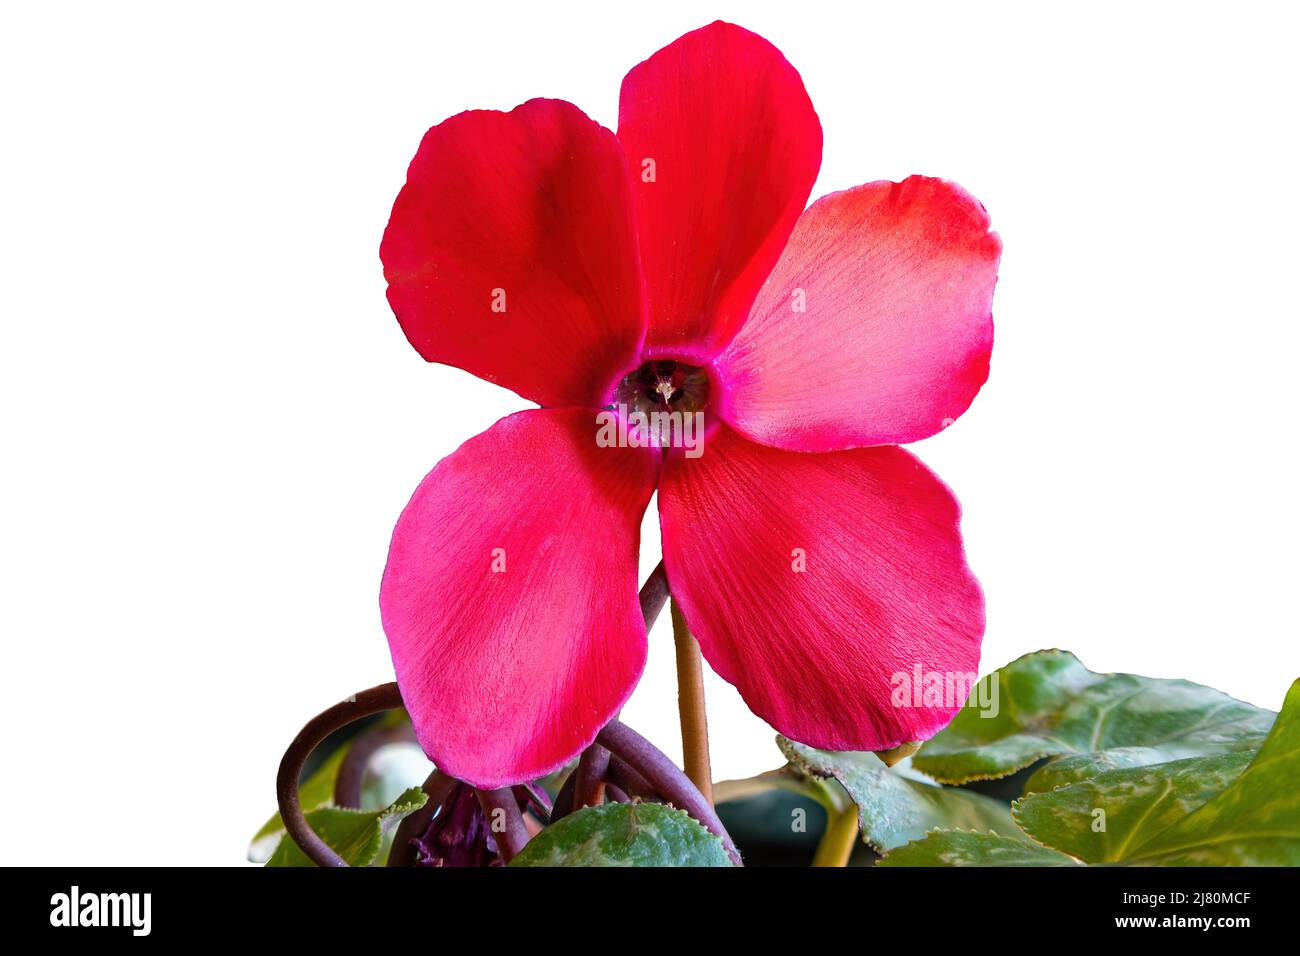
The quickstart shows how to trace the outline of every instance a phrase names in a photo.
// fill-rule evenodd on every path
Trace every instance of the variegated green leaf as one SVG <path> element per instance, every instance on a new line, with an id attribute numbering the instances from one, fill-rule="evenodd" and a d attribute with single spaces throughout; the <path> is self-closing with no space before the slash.
<path id="1" fill-rule="evenodd" d="M 801 772 L 788 765 L 748 778 L 728 780 L 715 783 L 713 789 L 714 802 L 718 804 L 745 800 L 779 789 L 808 798 L 819 804 L 830 814 L 838 813 L 852 805 L 852 801 L 841 785 L 833 780 Z"/>
<path id="2" fill-rule="evenodd" d="M 1004 803 L 976 793 L 935 785 L 926 781 L 911 779 L 888 767 L 872 752 L 835 752 L 818 750 L 778 736 L 778 744 L 790 762 L 791 769 L 812 779 L 831 778 L 838 782 L 857 806 L 863 838 L 880 852 L 921 838 L 934 828 L 990 830 L 1009 835 L 1018 832 Z"/>
<path id="3" fill-rule="evenodd" d="M 1209 801 L 1137 847 L 1129 857 L 1134 864 L 1173 866 L 1226 866 L 1231 865 L 1300 866 L 1300 742 L 1300 679 L 1291 687 L 1275 726 L 1252 762 L 1231 785 Z"/>
<path id="4" fill-rule="evenodd" d="M 1005 776 L 1045 758 L 1057 758 L 1032 776 L 1026 790 L 1042 791 L 1072 783 L 1109 770 L 1150 765 L 1183 758 L 1255 750 L 1263 740 L 1276 715 L 1189 681 L 1148 678 L 1130 674 L 1097 674 L 1087 669 L 1068 651 L 1050 650 L 1028 654 L 984 678 L 949 726 L 925 744 L 913 760 L 913 767 L 945 783 L 959 783 Z"/>
<path id="5" fill-rule="evenodd" d="M 1119 862 L 1128 859 L 1147 840 L 1206 803 L 1239 776 L 1251 760 L 1251 752 L 1179 760 L 1152 766 L 1104 772 L 1090 779 L 1051 792 L 1032 794 L 1016 802 L 1011 809 L 1016 822 L 1034 839 L 1090 863 Z"/>
<path id="6" fill-rule="evenodd" d="M 659 804 L 615 803 L 585 808 L 562 818 L 531 839 L 509 865 L 523 867 L 727 867 L 733 865 L 720 840 L 683 811 Z"/>
<path id="7" fill-rule="evenodd" d="M 329 807 L 320 808 L 306 814 L 306 819 L 314 831 L 351 866 L 360 867 L 368 866 L 375 862 L 383 845 L 386 832 L 390 831 L 401 818 L 423 806 L 428 797 L 419 787 L 406 790 L 395 802 L 380 811 L 368 811 Z M 310 867 L 315 865 L 286 833 L 266 865 L 270 867 Z"/>
<path id="8" fill-rule="evenodd" d="M 1058 859 L 1138 866 L 1300 866 L 1300 792 L 1295 783 L 1300 777 L 1300 683 L 1294 682 L 1275 724 L 1257 753 L 1230 753 L 1105 772 L 1052 791 L 1027 795 L 1012 808 L 1029 848 L 981 834 L 934 834 L 891 853 L 883 863 L 890 865 L 1037 865 Z"/>
<path id="9" fill-rule="evenodd" d="M 877 865 L 891 867 L 955 867 L 1008 866 L 1019 867 L 1038 866 L 1055 867 L 1080 865 L 1078 861 L 1065 854 L 1034 843 L 1022 837 L 1004 836 L 987 833 L 956 831 L 936 831 L 925 838 L 890 851 Z"/>

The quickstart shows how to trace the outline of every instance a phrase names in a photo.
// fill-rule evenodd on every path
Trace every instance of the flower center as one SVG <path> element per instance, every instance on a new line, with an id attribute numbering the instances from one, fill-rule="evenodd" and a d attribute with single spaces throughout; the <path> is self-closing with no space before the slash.
<path id="1" fill-rule="evenodd" d="M 705 369 L 670 360 L 648 361 L 623 378 L 615 390 L 614 401 L 626 408 L 628 412 L 641 412 L 645 414 L 669 412 L 692 413 L 703 410 L 708 405 L 709 379 Z"/>

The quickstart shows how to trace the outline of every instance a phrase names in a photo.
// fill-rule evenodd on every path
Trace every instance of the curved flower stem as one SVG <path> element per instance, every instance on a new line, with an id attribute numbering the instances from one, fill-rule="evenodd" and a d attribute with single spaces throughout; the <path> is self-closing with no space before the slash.
<path id="1" fill-rule="evenodd" d="M 658 800 L 659 796 L 651 785 L 636 771 L 629 766 L 626 762 L 616 755 L 611 755 L 607 779 L 607 786 L 614 786 L 632 797 L 648 800 Z"/>
<path id="2" fill-rule="evenodd" d="M 389 682 L 361 692 L 314 717 L 292 741 L 281 760 L 276 783 L 279 810 L 289 835 L 311 861 L 322 867 L 347 867 L 348 863 L 316 834 L 305 818 L 297 790 L 306 759 L 327 736 L 353 722 L 376 713 L 404 706 L 397 683 Z M 685 790 L 670 778 L 682 773 L 649 743 L 614 720 L 613 724 L 632 736 L 626 740 L 635 748 L 638 740 L 664 763 L 653 780 L 647 776 L 643 753 L 626 761 L 629 771 L 642 778 L 721 837 L 737 863 L 740 857 L 707 801 L 701 806 L 698 797 L 691 797 L 689 782 Z M 415 854 L 409 839 L 427 825 L 458 782 L 434 770 L 423 786 L 429 797 L 425 807 L 404 819 L 398 829 L 388 865 L 413 866 Z M 497 835 L 502 858 L 511 859 L 529 839 L 517 799 L 509 787 L 499 791 L 477 793 L 490 820 L 494 809 L 505 810 L 506 831 Z M 354 806 L 360 799 L 360 784 L 370 755 L 390 737 L 377 732 L 374 739 L 355 743 L 345 779 L 341 777 L 335 791 L 340 805 Z M 662 560 L 647 578 L 638 595 L 647 629 L 653 625 L 669 595 L 666 576 Z M 608 771 L 609 753 L 599 756 L 606 746 L 593 744 L 594 776 L 587 776 L 599 785 Z M 576 773 L 570 777 L 576 791 L 578 781 Z M 562 811 L 560 798 L 554 810 Z"/>
<path id="3" fill-rule="evenodd" d="M 477 790 L 476 795 L 488 822 L 502 860 L 507 863 L 522 850 L 529 840 L 529 835 L 520 810 L 518 801 L 511 787 L 491 791 Z"/>
<path id="4" fill-rule="evenodd" d="M 624 761 L 643 778 L 655 791 L 672 805 L 694 817 L 703 826 L 721 839 L 725 850 L 737 865 L 742 865 L 739 853 L 712 806 L 677 766 L 651 743 L 615 719 L 603 728 L 596 741 Z"/>
<path id="5" fill-rule="evenodd" d="M 606 796 L 610 802 L 619 803 L 627 803 L 632 801 L 628 794 L 612 783 L 606 783 Z"/>
<path id="6" fill-rule="evenodd" d="M 295 842 L 312 861 L 323 867 L 347 867 L 347 863 L 315 833 L 305 818 L 298 795 L 298 787 L 304 763 L 317 746 L 333 732 L 363 717 L 402 706 L 402 700 L 396 682 L 391 682 L 357 693 L 351 699 L 335 705 L 314 718 L 300 731 L 284 754 L 278 771 L 276 785 L 279 810 L 287 831 Z"/>
<path id="7" fill-rule="evenodd" d="M 671 614 L 676 652 L 679 714 L 686 774 L 709 803 L 713 802 L 711 765 L 703 680 L 703 664 L 699 644 L 691 634 L 675 600 L 671 604 Z"/>
<path id="8" fill-rule="evenodd" d="M 594 742 L 582 753 L 578 767 L 571 773 L 558 793 L 553 810 L 553 819 L 558 820 L 578 809 L 601 802 L 601 791 L 608 775 L 609 765 L 609 752 Z M 652 628 L 669 597 L 669 593 L 664 564 L 661 559 L 639 589 L 639 601 L 647 632 Z"/>
<path id="9" fill-rule="evenodd" d="M 553 823 L 569 815 L 576 809 L 575 798 L 578 774 L 576 768 L 568 776 L 558 792 L 552 806 L 550 822 Z"/>
<path id="10" fill-rule="evenodd" d="M 812 867 L 843 867 L 847 865 L 857 843 L 859 828 L 859 818 L 857 805 L 850 803 L 847 808 L 829 814 L 826 829 L 817 847 L 812 863 Z"/>
<path id="11" fill-rule="evenodd" d="M 577 767 L 572 775 L 575 779 L 575 786 L 572 798 L 574 810 L 602 803 L 610 758 L 610 752 L 596 743 L 584 750 Z"/>
<path id="12" fill-rule="evenodd" d="M 337 806 L 356 809 L 361 807 L 362 787 L 372 758 L 377 751 L 390 744 L 415 740 L 413 729 L 409 723 L 398 726 L 381 726 L 362 732 L 352 743 L 340 765 L 334 791 L 334 801 Z"/>
<path id="13" fill-rule="evenodd" d="M 639 592 L 639 600 L 645 623 L 646 631 L 650 630 L 656 620 L 669 596 L 668 584 L 662 559 L 656 566 L 643 584 Z"/>

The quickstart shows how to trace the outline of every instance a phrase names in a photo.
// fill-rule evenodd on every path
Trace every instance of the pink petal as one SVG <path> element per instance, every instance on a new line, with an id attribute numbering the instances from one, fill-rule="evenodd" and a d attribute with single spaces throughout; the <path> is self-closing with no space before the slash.
<path id="1" fill-rule="evenodd" d="M 964 413 L 987 378 L 993 335 L 991 303 L 1002 246 L 982 205 L 957 185 L 934 178 L 912 177 L 901 183 L 876 182 L 824 197 L 804 212 L 779 263 L 760 293 L 748 321 L 718 361 L 720 376 L 729 383 L 728 420 L 756 441 L 792 450 L 819 451 L 914 441 L 936 433 Z M 807 312 L 795 311 L 801 300 Z"/>
<path id="2" fill-rule="evenodd" d="M 508 113 L 482 110 L 462 113 L 429 130 L 408 170 L 408 181 L 397 198 L 381 247 L 390 303 L 408 339 L 425 359 L 460 367 L 545 405 L 598 405 L 614 378 L 635 360 L 645 334 L 644 299 L 637 258 L 626 165 L 617 138 L 567 102 L 537 98 Z"/>
<path id="3" fill-rule="evenodd" d="M 665 564 L 672 592 L 713 670 L 737 687 L 751 709 L 785 735 L 812 746 L 843 750 L 883 750 L 934 735 L 956 711 L 977 671 L 984 616 L 983 594 L 965 561 L 959 527 L 959 506 L 949 490 L 910 453 L 893 446 L 819 454 L 789 452 L 756 444 L 724 425 L 713 432 L 702 457 L 667 459 L 659 497 Z M 911 684 L 920 667 L 919 691 L 934 677 L 954 684 L 932 700 L 907 694 L 900 704 L 891 699 L 904 682 Z"/>
<path id="4" fill-rule="evenodd" d="M 708 359 L 735 334 L 803 209 L 821 163 L 821 127 L 797 71 L 765 39 L 731 24 L 717 22 L 683 36 L 631 70 L 622 84 L 618 133 L 631 167 L 651 317 L 648 344 L 660 354 Z M 648 160 L 653 162 L 654 182 L 646 182 Z"/>
<path id="5" fill-rule="evenodd" d="M 479 788 L 497 788 L 544 776 L 575 756 L 620 709 L 640 676 L 646 656 L 646 634 L 636 594 L 640 520 L 654 487 L 658 464 L 648 450 L 597 447 L 595 412 L 568 409 L 526 411 L 507 417 L 444 459 L 422 482 L 396 525 L 381 591 L 382 617 L 403 698 L 425 751 L 442 770 Z"/>

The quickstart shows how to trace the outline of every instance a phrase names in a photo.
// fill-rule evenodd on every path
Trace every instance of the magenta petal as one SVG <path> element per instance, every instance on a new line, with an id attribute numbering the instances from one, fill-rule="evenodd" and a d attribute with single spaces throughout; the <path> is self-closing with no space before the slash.
<path id="1" fill-rule="evenodd" d="M 555 770 L 582 750 L 625 702 L 642 672 L 646 653 L 646 634 L 636 595 L 640 520 L 655 486 L 656 457 L 647 450 L 597 447 L 595 411 L 529 410 L 507 417 L 444 459 L 422 482 L 396 524 L 381 591 L 381 611 L 402 695 L 426 754 L 446 773 L 480 788 L 497 788 L 533 779 Z"/>
<path id="2" fill-rule="evenodd" d="M 508 112 L 474 111 L 458 114 L 428 131 L 409 167 L 408 178 L 395 203 L 381 247 L 390 304 L 410 342 L 427 359 L 460 367 L 544 405 L 600 405 L 610 382 L 636 358 L 645 333 L 644 303 L 625 160 L 616 137 L 568 102 L 537 99 Z"/>
<path id="3" fill-rule="evenodd" d="M 738 26 L 717 21 L 680 38 L 628 72 L 621 89 L 618 135 L 630 163 L 650 312 L 649 346 L 659 354 L 709 359 L 736 333 L 804 208 L 821 163 L 822 129 L 799 74 L 770 42 Z"/>
<path id="4" fill-rule="evenodd" d="M 800 451 L 821 451 L 914 441 L 936 433 L 965 412 L 987 377 L 993 337 L 991 303 L 1002 246 L 982 205 L 960 187 L 936 178 L 912 177 L 902 183 L 876 182 L 824 197 L 804 212 L 782 257 L 757 298 L 748 321 L 718 361 L 719 372 L 729 385 L 728 419 L 741 431 L 764 444 Z"/>
<path id="5" fill-rule="evenodd" d="M 892 446 L 818 454 L 789 452 L 755 444 L 724 425 L 713 433 L 701 459 L 674 458 L 665 466 L 659 497 L 665 564 L 672 592 L 712 668 L 738 688 L 750 708 L 783 734 L 812 746 L 844 750 L 882 750 L 934 735 L 959 708 L 977 669 L 985 616 L 982 593 L 965 560 L 959 528 L 959 506 L 948 489 L 910 453 Z M 935 679 L 952 681 L 952 692 L 924 695 Z"/>

